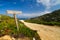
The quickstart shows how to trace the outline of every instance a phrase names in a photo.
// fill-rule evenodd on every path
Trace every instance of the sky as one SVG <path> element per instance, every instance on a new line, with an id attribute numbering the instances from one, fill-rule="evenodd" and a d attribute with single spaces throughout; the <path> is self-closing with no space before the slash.
<path id="1" fill-rule="evenodd" d="M 29 18 L 38 16 L 48 13 L 52 12 L 52 11 L 60 9 L 60 0 L 0 0 L 0 14 L 6 14 L 6 11 L 9 10 L 22 11 L 22 14 L 18 14 L 17 17 L 24 18 Z M 9 13 L 8 15 L 10 15 Z"/>

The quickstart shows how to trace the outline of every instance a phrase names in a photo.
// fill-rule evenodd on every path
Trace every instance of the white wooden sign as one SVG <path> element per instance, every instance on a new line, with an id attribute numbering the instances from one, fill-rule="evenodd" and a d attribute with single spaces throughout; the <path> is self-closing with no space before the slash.
<path id="1" fill-rule="evenodd" d="M 7 13 L 10 14 L 21 14 L 23 12 L 21 11 L 17 11 L 11 10 L 7 10 Z"/>
<path id="2" fill-rule="evenodd" d="M 19 31 L 18 23 L 17 19 L 16 14 L 21 14 L 23 12 L 19 11 L 7 10 L 7 14 L 13 14 L 14 15 L 15 23 L 16 23 L 17 31 Z"/>

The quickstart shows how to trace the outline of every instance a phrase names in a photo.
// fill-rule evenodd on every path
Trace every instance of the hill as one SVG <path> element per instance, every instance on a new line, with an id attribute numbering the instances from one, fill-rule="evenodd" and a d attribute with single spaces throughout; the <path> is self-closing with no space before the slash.
<path id="1" fill-rule="evenodd" d="M 37 17 L 26 20 L 28 22 L 36 23 L 40 24 L 51 25 L 55 25 L 60 26 L 60 9 L 58 10 L 56 10 L 51 13 L 48 13 L 44 15 Z"/>
<path id="2" fill-rule="evenodd" d="M 18 20 L 19 24 L 18 22 L 19 26 L 19 30 L 18 32 L 15 24 L 14 18 L 13 18 L 9 16 L 4 15 L 0 15 L 0 37 L 5 35 L 9 35 L 14 37 L 17 38 L 19 37 L 20 38 L 28 37 L 30 40 L 32 40 L 33 36 L 34 37 L 38 40 L 40 40 L 40 38 L 36 31 L 32 30 L 28 28 L 22 23 Z"/>

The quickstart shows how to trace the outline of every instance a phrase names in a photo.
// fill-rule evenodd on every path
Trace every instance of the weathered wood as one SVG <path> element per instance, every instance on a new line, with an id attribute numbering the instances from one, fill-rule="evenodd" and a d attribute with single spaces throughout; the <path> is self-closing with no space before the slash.
<path id="1" fill-rule="evenodd" d="M 23 12 L 21 11 L 17 11 L 11 10 L 7 10 L 7 14 L 21 14 Z"/>
<path id="2" fill-rule="evenodd" d="M 17 29 L 18 32 L 19 30 L 18 23 L 17 19 L 16 14 L 12 14 L 14 15 L 14 17 Z"/>

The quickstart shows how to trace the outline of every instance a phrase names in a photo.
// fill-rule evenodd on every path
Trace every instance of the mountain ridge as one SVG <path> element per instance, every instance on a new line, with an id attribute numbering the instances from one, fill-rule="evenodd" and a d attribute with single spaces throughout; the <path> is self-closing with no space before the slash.
<path id="1" fill-rule="evenodd" d="M 26 20 L 28 22 L 36 23 L 40 24 L 53 25 L 60 25 L 60 9 L 58 10 L 56 10 L 50 13 L 40 16 L 33 18 Z"/>

